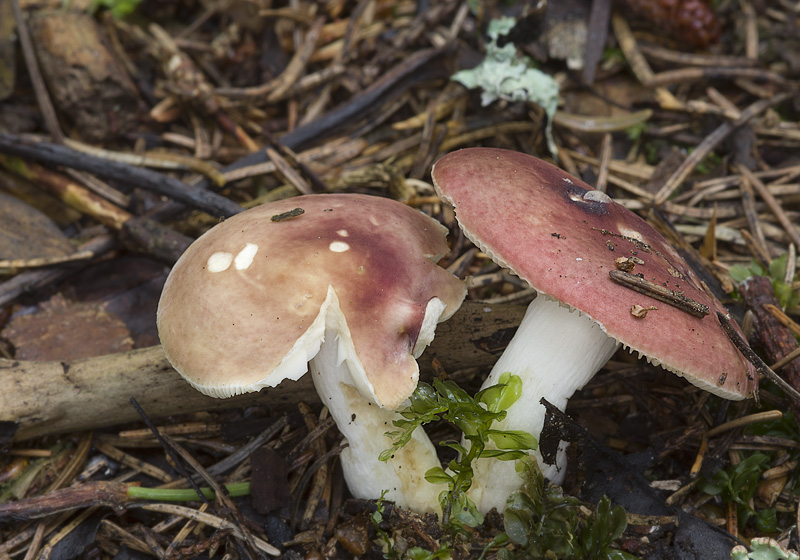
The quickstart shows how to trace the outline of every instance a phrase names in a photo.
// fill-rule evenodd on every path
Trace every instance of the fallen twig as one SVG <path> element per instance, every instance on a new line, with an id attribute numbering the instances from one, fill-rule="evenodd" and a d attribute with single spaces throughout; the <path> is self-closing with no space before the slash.
<path id="1" fill-rule="evenodd" d="M 755 367 L 758 374 L 763 375 L 780 387 L 795 403 L 800 403 L 800 393 L 771 369 L 750 347 L 738 334 L 732 326 L 728 317 L 720 312 L 717 312 L 717 316 L 726 333 L 732 342 L 748 361 Z M 754 397 L 758 403 L 758 393 L 756 392 Z"/>
<path id="2" fill-rule="evenodd" d="M 66 363 L 58 362 L 38 362 L 0 359 L 0 420 L 18 423 L 17 441 L 46 434 L 61 433 L 119 424 L 136 420 L 138 416 L 128 403 L 133 396 L 153 418 L 199 411 L 251 406 L 257 404 L 277 408 L 293 405 L 299 401 L 314 402 L 318 400 L 309 375 L 259 393 L 251 393 L 226 399 L 215 399 L 204 395 L 189 386 L 169 365 L 160 346 L 147 348 Z M 517 326 L 525 310 L 523 306 L 488 305 L 480 302 L 466 302 L 454 316 L 438 327 L 437 336 L 419 361 L 422 373 L 432 374 L 431 359 L 437 358 L 446 365 L 456 379 L 463 368 L 484 367 L 495 362 L 497 354 L 481 350 L 485 341 Z"/>
<path id="3" fill-rule="evenodd" d="M 241 207 L 232 201 L 208 190 L 188 185 L 176 179 L 145 169 L 97 157 L 62 146 L 46 142 L 39 142 L 23 137 L 0 132 L 0 152 L 52 166 L 59 165 L 89 172 L 105 179 L 117 181 L 131 187 L 137 187 L 169 197 L 186 205 L 206 212 L 212 215 L 228 217 L 241 211 Z"/>

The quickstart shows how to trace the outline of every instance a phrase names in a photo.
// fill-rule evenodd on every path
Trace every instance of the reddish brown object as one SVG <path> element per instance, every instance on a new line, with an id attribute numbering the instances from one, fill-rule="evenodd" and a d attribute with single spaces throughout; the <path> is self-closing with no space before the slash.
<path id="1" fill-rule="evenodd" d="M 131 501 L 127 494 L 127 484 L 115 481 L 91 481 L 61 489 L 31 498 L 0 504 L 0 522 L 6 522 L 12 519 L 35 519 L 71 510 L 93 506 L 107 506 L 119 513 L 123 513 L 125 504 Z"/>
<path id="2" fill-rule="evenodd" d="M 106 305 L 98 302 L 88 303 L 69 302 L 59 294 L 42 304 L 37 312 L 15 317 L 2 333 L 16 348 L 15 358 L 19 360 L 58 361 L 69 361 L 130 350 L 133 348 L 133 341 L 126 326 L 117 315 L 108 311 Z"/>
<path id="3" fill-rule="evenodd" d="M 703 0 L 622 0 L 621 4 L 630 10 L 633 14 L 646 20 L 655 26 L 658 30 L 663 31 L 679 42 L 699 48 L 704 48 L 718 41 L 721 33 L 721 27 L 710 2 Z"/>
<path id="4" fill-rule="evenodd" d="M 475 147 L 444 155 L 432 169 L 432 181 L 442 199 L 453 206 L 456 218 L 465 235 L 498 264 L 511 270 L 540 293 L 529 306 L 515 335 L 483 383 L 482 390 L 501 381 L 509 373 L 521 380 L 520 397 L 506 409 L 506 417 L 496 423 L 497 430 L 521 430 L 536 435 L 542 433 L 545 417 L 543 399 L 563 411 L 569 398 L 605 364 L 620 344 L 709 391 L 723 397 L 738 400 L 752 395 L 755 385 L 754 369 L 739 353 L 723 329 L 716 312 L 726 313 L 720 303 L 707 292 L 688 265 L 660 234 L 637 215 L 568 173 L 535 157 L 513 151 Z M 505 508 L 508 495 L 519 487 L 520 479 L 513 462 L 481 460 L 476 462 L 470 495 L 480 511 Z M 557 483 L 562 480 L 566 456 L 562 447 L 547 462 L 537 451 L 533 452 L 543 475 Z M 645 317 L 634 310 L 649 309 Z"/>
<path id="5" fill-rule="evenodd" d="M 770 278 L 764 277 L 750 277 L 741 283 L 739 287 L 744 300 L 753 313 L 753 333 L 750 339 L 754 346 L 763 350 L 767 363 L 772 364 L 778 361 L 799 347 L 798 343 L 791 331 L 780 322 L 765 306 L 771 304 L 780 307 L 779 303 L 775 297 Z M 800 390 L 800 359 L 795 359 L 779 370 L 779 375 L 794 388 Z M 800 407 L 795 400 L 790 400 L 796 418 L 800 419 Z"/>
<path id="6" fill-rule="evenodd" d="M 444 198 L 453 204 L 461 228 L 495 261 L 513 271 L 539 291 L 585 313 L 602 326 L 607 335 L 710 392 L 731 400 L 753 396 L 754 370 L 725 335 L 714 312 L 728 313 L 720 302 L 708 295 L 695 273 L 659 233 L 638 216 L 585 183 L 550 164 L 526 154 L 500 149 L 476 148 L 450 153 L 437 162 L 432 176 Z M 660 287 L 666 288 L 708 308 L 711 312 L 702 318 L 612 281 L 608 273 L 617 271 L 617 257 L 638 257 L 632 273 Z M 629 313 L 633 305 L 658 307 L 641 320 Z"/>

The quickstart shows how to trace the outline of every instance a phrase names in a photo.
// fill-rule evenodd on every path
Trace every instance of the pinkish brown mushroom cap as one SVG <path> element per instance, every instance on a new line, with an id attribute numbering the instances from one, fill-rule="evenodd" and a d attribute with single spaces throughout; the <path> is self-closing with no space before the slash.
<path id="1" fill-rule="evenodd" d="M 740 399 L 752 396 L 756 385 L 754 368 L 744 359 L 725 334 L 715 312 L 727 313 L 721 303 L 708 292 L 683 258 L 648 223 L 601 192 L 552 165 L 529 155 L 501 149 L 473 148 L 450 153 L 436 163 L 431 176 L 441 197 L 455 208 L 457 218 L 466 236 L 498 263 L 510 269 L 538 291 L 584 313 L 598 323 L 610 337 L 705 390 L 729 399 Z M 633 290 L 612 280 L 608 272 L 617 270 L 620 257 L 633 269 L 629 272 L 708 307 L 709 313 L 702 318 Z M 631 311 L 652 308 L 645 316 Z"/>
<path id="2" fill-rule="evenodd" d="M 306 372 L 308 362 L 317 353 L 325 330 L 326 314 L 336 306 L 342 311 L 336 317 L 340 343 L 352 349 L 348 362 L 360 391 L 384 407 L 395 408 L 413 392 L 418 382 L 418 367 L 414 357 L 432 338 L 432 326 L 424 324 L 428 304 L 436 297 L 444 303 L 440 321 L 450 316 L 459 306 L 465 294 L 464 284 L 435 263 L 447 250 L 444 227 L 430 217 L 393 200 L 363 195 L 331 194 L 303 196 L 259 206 L 224 221 L 199 238 L 176 263 L 164 287 L 157 315 L 159 334 L 170 363 L 197 389 L 212 396 L 225 397 L 279 384 L 284 378 L 297 379 Z"/>

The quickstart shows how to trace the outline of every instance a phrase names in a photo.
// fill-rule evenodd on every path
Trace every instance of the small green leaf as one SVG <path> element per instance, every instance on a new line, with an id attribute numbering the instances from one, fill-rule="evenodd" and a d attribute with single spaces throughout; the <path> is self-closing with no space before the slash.
<path id="1" fill-rule="evenodd" d="M 757 261 L 753 260 L 749 265 L 734 265 L 730 267 L 729 272 L 735 282 L 740 283 L 750 277 L 757 276 L 765 276 L 766 272 L 762 266 Z"/>
<path id="2" fill-rule="evenodd" d="M 121 19 L 133 13 L 141 1 L 142 0 L 93 0 L 91 5 L 89 11 L 93 13 L 102 7 L 107 8 L 115 19 Z"/>
<path id="3" fill-rule="evenodd" d="M 408 558 L 411 560 L 428 560 L 432 558 L 431 553 L 427 550 L 420 547 L 413 547 L 408 549 L 406 553 Z"/>
<path id="4" fill-rule="evenodd" d="M 507 451 L 509 450 L 491 449 L 484 449 L 479 456 L 481 458 L 492 458 L 505 461 L 518 460 L 527 457 L 528 453 L 523 451 L 515 450 Z"/>
<path id="5" fill-rule="evenodd" d="M 409 548 L 406 552 L 406 557 L 410 560 L 430 560 L 447 559 L 451 557 L 452 550 L 448 545 L 444 545 L 435 552 L 431 552 L 420 547 L 415 547 Z"/>
<path id="6" fill-rule="evenodd" d="M 468 451 L 461 443 L 453 441 L 443 441 L 439 444 L 444 447 L 448 447 L 456 451 L 460 455 L 464 455 L 468 453 Z"/>
<path id="7" fill-rule="evenodd" d="M 526 546 L 528 543 L 529 533 L 532 521 L 526 513 L 525 509 L 521 508 L 507 508 L 504 513 L 504 529 L 510 540 L 514 543 L 520 546 Z"/>
<path id="8" fill-rule="evenodd" d="M 537 439 L 531 434 L 527 432 L 515 430 L 507 430 L 503 431 L 493 430 L 487 430 L 487 434 L 493 443 L 500 449 L 529 450 L 537 449 L 538 444 Z"/>
<path id="9" fill-rule="evenodd" d="M 461 492 L 457 497 L 453 504 L 451 513 L 453 520 L 469 527 L 476 527 L 482 524 L 484 519 L 483 515 L 479 512 L 474 502 Z"/>
<path id="10" fill-rule="evenodd" d="M 497 385 L 493 385 L 479 392 L 475 397 L 476 400 L 486 405 L 488 410 L 495 413 L 506 410 L 519 399 L 522 393 L 522 379 L 517 375 L 513 375 L 509 372 L 505 372 L 500 375 Z"/>
<path id="11" fill-rule="evenodd" d="M 705 479 L 699 483 L 699 488 L 704 492 L 712 496 L 716 496 L 721 494 L 727 483 L 726 481 L 718 480 L 718 476 L 713 479 Z"/>
<path id="12" fill-rule="evenodd" d="M 775 533 L 778 529 L 778 523 L 776 509 L 774 507 L 763 509 L 757 512 L 756 517 L 756 527 L 759 532 L 763 534 L 768 534 Z"/>
<path id="13" fill-rule="evenodd" d="M 440 467 L 434 467 L 425 472 L 424 476 L 427 481 L 433 484 L 449 484 L 453 482 L 453 477 L 447 473 Z"/>
<path id="14" fill-rule="evenodd" d="M 770 261 L 768 267 L 769 271 L 769 275 L 772 280 L 777 280 L 782 281 L 784 277 L 786 271 L 788 259 L 788 255 L 785 253 L 780 256 Z"/>

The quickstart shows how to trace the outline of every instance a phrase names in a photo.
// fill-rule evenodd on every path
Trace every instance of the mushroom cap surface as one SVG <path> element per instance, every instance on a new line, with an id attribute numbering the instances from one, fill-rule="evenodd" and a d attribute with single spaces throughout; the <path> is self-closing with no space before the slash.
<path id="1" fill-rule="evenodd" d="M 355 352 L 346 353 L 366 378 L 357 381 L 379 405 L 395 408 L 413 392 L 418 382 L 418 367 L 413 354 L 429 301 L 438 297 L 445 305 L 440 321 L 450 316 L 460 305 L 466 292 L 462 282 L 435 263 L 447 252 L 446 228 L 428 216 L 394 200 L 358 194 L 326 194 L 301 196 L 259 206 L 225 220 L 197 239 L 177 261 L 165 284 L 157 313 L 158 332 L 169 361 L 195 388 L 211 396 L 226 397 L 275 385 L 286 378 L 297 379 L 307 371 L 307 362 L 318 352 L 327 321 L 336 323 L 340 342 Z M 336 306 L 342 312 L 326 317 Z"/>
<path id="2" fill-rule="evenodd" d="M 440 196 L 454 207 L 458 221 L 466 236 L 501 266 L 507 267 L 541 293 L 587 315 L 623 345 L 706 390 L 731 400 L 752 396 L 756 382 L 755 371 L 726 336 L 715 312 L 728 313 L 720 302 L 707 291 L 691 268 L 666 240 L 645 221 L 609 197 L 557 167 L 532 156 L 512 151 L 487 148 L 469 148 L 447 154 L 435 164 L 431 177 Z M 608 272 L 619 269 L 617 259 L 635 275 L 707 306 L 710 313 L 701 318 L 613 281 Z M 564 351 L 581 351 L 565 342 Z M 641 308 L 655 308 L 642 315 Z"/>

